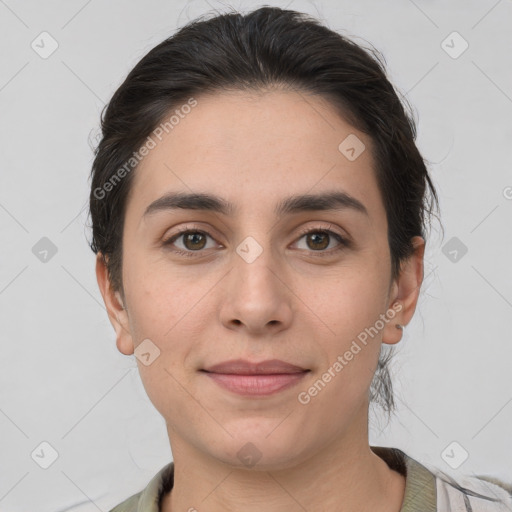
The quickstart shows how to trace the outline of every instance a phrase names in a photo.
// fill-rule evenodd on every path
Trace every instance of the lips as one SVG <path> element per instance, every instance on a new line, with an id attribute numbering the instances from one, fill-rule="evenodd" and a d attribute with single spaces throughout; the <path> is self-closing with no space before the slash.
<path id="1" fill-rule="evenodd" d="M 256 398 L 261 398 L 281 392 L 298 384 L 310 370 L 276 359 L 254 363 L 244 360 L 238 359 L 228 361 L 211 366 L 206 369 L 201 370 L 204 374 L 223 389 L 242 396 Z"/>
<path id="2" fill-rule="evenodd" d="M 208 367 L 202 370 L 209 373 L 213 373 L 237 375 L 264 375 L 287 374 L 302 373 L 310 370 L 286 362 L 281 360 L 276 359 L 253 363 L 249 361 L 241 359 L 227 361 Z"/>

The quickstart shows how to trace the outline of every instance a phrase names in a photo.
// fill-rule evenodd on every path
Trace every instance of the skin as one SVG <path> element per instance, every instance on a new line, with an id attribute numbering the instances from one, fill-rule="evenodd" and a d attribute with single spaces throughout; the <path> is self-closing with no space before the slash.
<path id="1" fill-rule="evenodd" d="M 424 240 L 415 236 L 415 254 L 404 263 L 399 279 L 392 281 L 385 209 L 375 178 L 370 139 L 346 123 L 324 99 L 297 92 L 277 90 L 261 92 L 227 92 L 197 97 L 198 105 L 140 162 L 128 201 L 123 236 L 123 295 L 112 289 L 100 254 L 96 266 L 97 280 L 122 353 L 130 356 L 142 341 L 149 338 L 161 353 L 148 367 L 137 359 L 142 381 L 150 399 L 165 419 L 175 465 L 174 489 L 163 499 L 163 511 L 262 511 L 338 511 L 342 502 L 344 511 L 400 511 L 406 480 L 371 451 L 368 441 L 368 393 L 382 343 L 397 344 L 403 333 L 394 324 L 406 325 L 414 314 L 423 277 Z M 237 357 L 256 361 L 277 358 L 311 370 L 298 385 L 268 397 L 247 398 L 222 389 L 198 369 Z M 300 212 L 276 218 L 272 208 L 288 195 L 323 192 L 342 189 L 364 203 L 368 217 L 354 210 Z M 169 210 L 142 217 L 147 206 L 168 191 L 215 193 L 236 205 L 238 211 L 230 216 L 199 210 Z M 398 301 L 402 308 L 306 406 L 296 397 L 320 378 L 363 330 L 373 324 Z M 194 253 L 191 258 L 176 254 L 162 242 L 186 226 L 210 235 L 193 243 L 181 236 L 173 247 Z M 356 134 L 367 148 L 355 161 L 349 161 L 337 147 L 350 134 Z M 300 232 L 304 229 L 329 229 L 353 241 L 336 252 L 339 242 L 331 236 L 325 245 Z M 264 250 L 251 264 L 240 257 L 235 248 L 250 235 Z M 250 468 L 236 454 L 250 441 L 256 446 L 261 458 Z"/>

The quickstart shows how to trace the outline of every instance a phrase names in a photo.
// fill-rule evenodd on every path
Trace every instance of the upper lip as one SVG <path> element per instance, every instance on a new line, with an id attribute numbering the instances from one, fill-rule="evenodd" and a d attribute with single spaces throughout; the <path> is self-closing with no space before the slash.
<path id="1" fill-rule="evenodd" d="M 307 369 L 291 364 L 281 360 L 275 359 L 258 362 L 252 362 L 241 359 L 236 359 L 223 362 L 203 369 L 203 370 L 211 373 L 234 374 L 242 375 L 267 374 L 274 374 L 297 373 L 308 371 Z"/>

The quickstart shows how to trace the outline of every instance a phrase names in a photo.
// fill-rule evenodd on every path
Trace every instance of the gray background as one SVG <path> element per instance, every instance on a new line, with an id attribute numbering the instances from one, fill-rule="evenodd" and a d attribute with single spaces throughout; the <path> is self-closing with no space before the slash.
<path id="1" fill-rule="evenodd" d="M 172 458 L 163 421 L 145 395 L 134 358 L 120 354 L 96 283 L 93 254 L 88 247 L 87 202 L 92 151 L 89 145 L 99 133 L 99 111 L 138 60 L 150 49 L 196 15 L 224 7 L 219 2 L 74 0 L 70 1 L 0 0 L 0 79 L 1 145 L 0 228 L 3 240 L 0 269 L 1 360 L 0 375 L 0 511 L 105 511 L 145 486 L 151 477 Z M 452 1 L 292 1 L 267 3 L 314 14 L 334 29 L 360 42 L 371 41 L 386 57 L 390 78 L 415 107 L 418 123 L 418 146 L 430 164 L 431 173 L 440 193 L 442 221 L 447 233 L 442 240 L 436 221 L 427 247 L 424 285 L 415 318 L 406 328 L 393 369 L 399 412 L 387 428 L 380 415 L 372 416 L 371 444 L 397 446 L 419 460 L 453 474 L 488 474 L 512 481 L 511 456 L 512 387 L 511 383 L 512 251 L 512 129 L 510 121 L 512 112 L 512 0 Z M 43 30 L 59 43 L 57 50 L 44 59 L 30 45 L 41 44 Z M 51 460 L 51 448 L 39 445 L 46 440 L 59 455 L 47 470 L 39 466 Z M 264 4 L 233 1 L 233 7 L 247 11 Z M 455 470 L 445 461 L 463 460 L 464 449 L 470 456 Z M 465 43 L 452 32 L 457 31 L 470 47 L 455 59 Z M 58 252 L 42 253 L 48 245 L 47 237 Z"/>

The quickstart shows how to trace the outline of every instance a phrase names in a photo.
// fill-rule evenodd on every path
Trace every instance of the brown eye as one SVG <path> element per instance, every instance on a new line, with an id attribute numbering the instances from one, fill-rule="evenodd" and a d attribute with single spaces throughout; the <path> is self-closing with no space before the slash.
<path id="1" fill-rule="evenodd" d="M 198 232 L 188 232 L 183 235 L 183 242 L 185 247 L 190 250 L 194 250 L 203 249 L 206 244 L 206 238 L 204 233 Z"/>
<path id="2" fill-rule="evenodd" d="M 207 252 L 202 249 L 207 249 L 212 247 L 207 247 L 208 239 L 214 240 L 209 234 L 195 229 L 184 229 L 163 242 L 164 246 L 169 248 L 179 255 L 190 256 L 194 256 Z"/>
<path id="3" fill-rule="evenodd" d="M 314 250 L 322 250 L 326 248 L 329 244 L 330 238 L 328 234 L 324 232 L 316 231 L 317 232 L 312 232 L 306 235 L 305 234 L 306 238 L 308 247 Z"/>
<path id="4" fill-rule="evenodd" d="M 331 255 L 334 253 L 350 246 L 349 242 L 339 234 L 329 229 L 318 228 L 303 231 L 297 243 L 299 249 L 305 250 L 309 252 L 316 252 L 315 256 Z M 305 247 L 300 247 L 302 239 L 305 239 Z M 329 248 L 332 242 L 336 242 L 333 247 Z"/>

